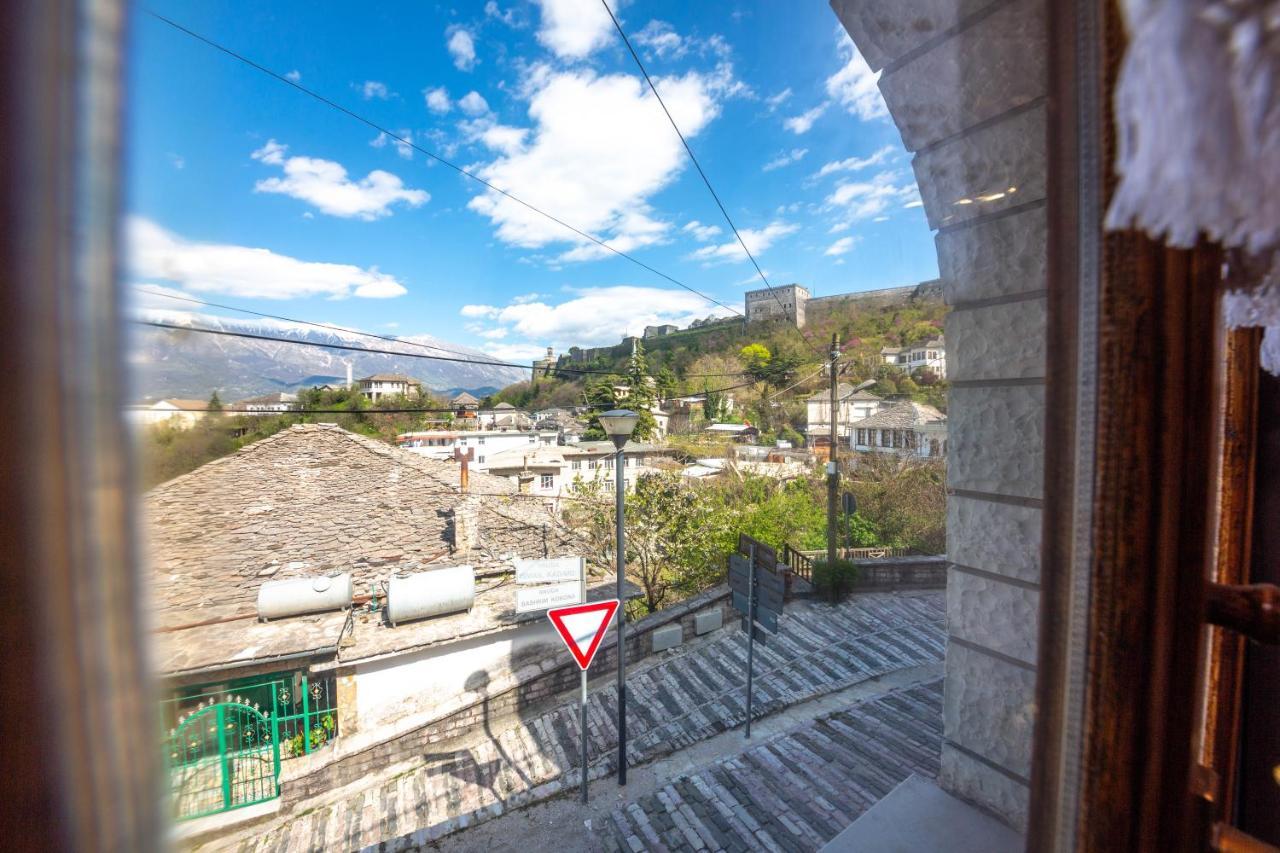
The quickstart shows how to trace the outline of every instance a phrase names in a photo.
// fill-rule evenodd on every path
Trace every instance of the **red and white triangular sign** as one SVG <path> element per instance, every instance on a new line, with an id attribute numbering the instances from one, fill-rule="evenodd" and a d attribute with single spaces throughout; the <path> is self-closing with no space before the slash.
<path id="1" fill-rule="evenodd" d="M 598 648 L 619 605 L 617 598 L 547 610 L 547 615 L 582 670 L 587 670 Z"/>

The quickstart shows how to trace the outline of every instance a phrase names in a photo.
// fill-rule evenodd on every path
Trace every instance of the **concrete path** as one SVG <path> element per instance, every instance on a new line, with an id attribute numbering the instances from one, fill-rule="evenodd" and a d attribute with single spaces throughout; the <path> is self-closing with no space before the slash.
<path id="1" fill-rule="evenodd" d="M 446 837 L 423 849 L 460 853 L 482 850 L 486 853 L 528 853 L 535 850 L 588 851 L 624 845 L 629 850 L 631 845 L 615 821 L 615 812 L 625 822 L 630 806 L 651 804 L 676 780 L 703 775 L 711 768 L 723 767 L 729 759 L 812 725 L 815 719 L 842 712 L 857 704 L 879 698 L 892 691 L 939 681 L 943 675 L 941 662 L 901 670 L 789 708 L 753 724 L 753 738 L 746 740 L 741 729 L 730 731 L 630 771 L 626 788 L 619 788 L 614 778 L 601 778 L 590 785 L 589 803 L 584 807 L 572 791 L 524 809 L 510 811 L 500 817 Z"/>
<path id="2" fill-rule="evenodd" d="M 343 850 L 371 846 L 383 851 L 413 849 L 508 811 L 577 790 L 580 747 L 577 704 L 573 703 L 506 724 L 464 750 L 422 757 L 422 761 L 390 778 L 371 780 L 367 788 L 345 790 L 339 799 L 285 817 L 277 824 L 254 828 L 250 837 L 223 839 L 211 847 L 256 851 Z M 940 662 L 944 652 L 944 600 L 941 592 L 868 594 L 836 606 L 798 601 L 784 618 L 780 634 L 755 648 L 756 717 L 769 716 L 792 705 L 899 670 Z M 633 766 L 651 761 L 739 726 L 744 721 L 745 635 L 735 628 L 707 642 L 692 643 L 628 672 L 629 755 Z M 616 694 L 612 683 L 594 686 L 588 711 L 589 773 L 594 779 L 614 775 L 616 757 Z"/>

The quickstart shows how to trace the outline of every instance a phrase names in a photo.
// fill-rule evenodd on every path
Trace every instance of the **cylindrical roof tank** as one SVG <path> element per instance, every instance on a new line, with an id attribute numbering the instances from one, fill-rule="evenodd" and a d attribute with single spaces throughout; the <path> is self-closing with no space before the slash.
<path id="1" fill-rule="evenodd" d="M 468 610 L 472 607 L 475 595 L 474 572 L 472 566 L 464 565 L 433 570 L 405 576 L 391 576 L 388 586 L 387 599 L 387 619 L 393 627 L 399 622 Z"/>
<path id="2" fill-rule="evenodd" d="M 307 577 L 265 582 L 260 588 L 257 603 L 259 620 L 266 620 L 346 608 L 352 605 L 353 590 L 351 573 L 343 573 L 330 577 Z"/>

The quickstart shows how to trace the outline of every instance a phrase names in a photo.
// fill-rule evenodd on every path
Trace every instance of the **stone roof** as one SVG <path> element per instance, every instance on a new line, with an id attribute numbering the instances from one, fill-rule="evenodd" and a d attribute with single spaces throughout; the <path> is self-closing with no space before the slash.
<path id="1" fill-rule="evenodd" d="M 337 636 L 327 615 L 286 619 L 261 625 L 251 621 L 188 630 L 194 623 L 255 616 L 257 592 L 263 581 L 351 572 L 357 593 L 368 593 L 374 582 L 431 566 L 469 564 L 479 573 L 508 569 L 511 556 L 538 557 L 582 553 L 580 541 L 536 501 L 512 497 L 517 488 L 509 480 L 471 471 L 469 495 L 459 493 L 459 464 L 431 459 L 328 425 L 296 425 L 155 488 L 144 496 L 155 625 L 165 638 L 160 663 L 164 671 L 333 647 Z M 454 541 L 457 518 L 464 519 L 462 547 Z"/>
<path id="2" fill-rule="evenodd" d="M 416 385 L 422 385 L 421 381 L 403 374 L 385 373 L 379 373 L 358 379 L 357 382 L 367 382 L 371 381 L 386 382 L 398 382 Z"/>
<path id="3" fill-rule="evenodd" d="M 200 400 L 172 398 L 168 398 L 163 400 L 158 401 L 157 405 L 165 403 L 184 411 L 206 411 L 208 408 L 208 400 Z"/>
<path id="4" fill-rule="evenodd" d="M 849 424 L 851 428 L 905 429 L 935 423 L 945 423 L 946 416 L 933 406 L 912 402 L 903 402 L 889 405 L 869 417 Z"/>
<path id="5" fill-rule="evenodd" d="M 853 386 L 846 383 L 839 383 L 837 387 L 838 398 L 842 403 L 849 400 L 872 401 L 879 401 L 883 398 L 864 389 L 854 392 Z M 830 393 L 829 388 L 813 394 L 806 402 L 822 403 L 830 401 Z"/>
<path id="6" fill-rule="evenodd" d="M 236 408 L 248 405 L 261 405 L 291 403 L 297 401 L 297 395 L 286 392 L 275 392 L 272 393 L 244 399 L 233 403 L 231 407 Z"/>
<path id="7" fill-rule="evenodd" d="M 468 392 L 463 391 L 456 396 L 450 402 L 455 405 L 478 405 L 480 401 Z"/>
<path id="8" fill-rule="evenodd" d="M 514 410 L 517 408 L 515 406 L 509 403 L 504 401 L 497 404 L 493 407 L 495 411 L 500 410 Z"/>

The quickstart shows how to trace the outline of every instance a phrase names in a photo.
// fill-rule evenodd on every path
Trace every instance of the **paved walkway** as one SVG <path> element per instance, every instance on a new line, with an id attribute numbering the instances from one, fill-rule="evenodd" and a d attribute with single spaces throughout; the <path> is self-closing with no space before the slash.
<path id="1" fill-rule="evenodd" d="M 579 728 L 576 702 L 513 723 L 463 751 L 426 756 L 422 764 L 269 827 L 252 829 L 253 837 L 223 840 L 242 851 L 340 850 L 374 846 L 383 850 L 409 850 L 512 809 L 550 798 L 578 785 Z M 944 600 L 941 592 L 865 594 L 838 606 L 798 601 L 783 619 L 780 634 L 756 646 L 754 715 L 765 716 L 791 705 L 897 670 L 941 661 L 944 650 Z M 745 635 L 736 629 L 656 658 L 628 673 L 628 721 L 631 763 L 647 762 L 737 726 L 744 722 Z M 616 772 L 616 693 L 611 682 L 594 686 L 588 708 L 589 774 L 596 779 Z"/>
<path id="2" fill-rule="evenodd" d="M 695 774 L 679 778 L 653 794 L 613 811 L 607 837 L 602 839 L 602 848 L 637 853 L 644 851 L 816 851 L 914 772 L 932 778 L 938 774 L 942 723 L 942 681 L 937 681 L 895 692 L 818 719 Z"/>

